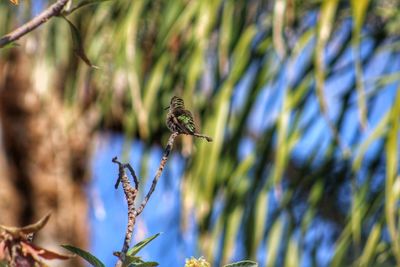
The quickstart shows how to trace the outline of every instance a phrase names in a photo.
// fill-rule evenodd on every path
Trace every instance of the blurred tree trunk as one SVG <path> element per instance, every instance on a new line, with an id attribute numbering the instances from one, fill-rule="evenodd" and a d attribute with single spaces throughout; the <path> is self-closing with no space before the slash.
<path id="1" fill-rule="evenodd" d="M 73 116 L 74 112 L 63 105 L 56 93 L 61 90 L 53 90 L 45 95 L 34 88 L 31 78 L 31 63 L 28 56 L 19 51 L 11 51 L 5 64 L 0 64 L 0 112 L 2 136 L 2 141 L 5 153 L 3 162 L 0 156 L 0 164 L 5 163 L 7 173 L 2 173 L 0 180 L 0 224 L 25 225 L 33 222 L 49 212 L 53 213 L 50 221 L 34 240 L 47 248 L 59 250 L 59 244 L 69 243 L 82 248 L 87 247 L 88 243 L 89 230 L 87 217 L 88 211 L 87 199 L 84 190 L 84 186 L 88 179 L 88 170 L 85 169 L 90 156 L 91 124 L 82 116 Z M 76 262 L 70 261 L 71 266 L 77 266 Z"/>

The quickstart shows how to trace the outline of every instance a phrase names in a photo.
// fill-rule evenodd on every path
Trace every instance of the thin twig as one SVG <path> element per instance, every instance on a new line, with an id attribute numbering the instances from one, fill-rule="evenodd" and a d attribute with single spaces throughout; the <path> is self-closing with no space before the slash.
<path id="1" fill-rule="evenodd" d="M 151 186 L 140 206 L 136 209 L 134 205 L 134 201 L 137 195 L 139 182 L 133 169 L 130 164 L 123 164 L 116 159 L 116 157 L 111 161 L 119 165 L 119 173 L 117 182 L 115 186 L 117 190 L 119 182 L 121 182 L 124 190 L 126 199 L 128 204 L 128 224 L 123 245 L 121 252 L 117 253 L 113 253 L 119 257 L 115 267 L 120 267 L 122 266 L 129 248 L 136 219 L 136 217 L 140 215 L 147 203 L 155 189 L 158 181 L 161 175 L 167 161 L 170 153 L 172 149 L 175 138 L 180 134 L 176 132 L 170 136 L 158 169 L 154 178 Z M 135 184 L 135 188 L 131 187 L 127 174 L 126 176 L 125 167 L 129 170 L 133 178 Z"/>
<path id="2" fill-rule="evenodd" d="M 125 164 L 125 167 L 128 168 L 128 169 L 130 172 L 133 178 L 135 185 L 135 189 L 138 190 L 139 182 L 136 175 L 134 170 L 130 164 Z"/>
<path id="3" fill-rule="evenodd" d="M 135 207 L 134 203 L 137 193 L 137 189 L 133 188 L 130 184 L 128 177 L 126 174 L 125 169 L 126 168 L 133 171 L 129 164 L 123 164 L 117 160 L 117 156 L 111 161 L 119 165 L 119 175 L 118 180 L 122 182 L 123 189 L 124 191 L 128 206 L 128 223 L 124 241 L 123 246 L 121 252 L 117 254 L 118 258 L 119 258 L 117 262 L 116 266 L 121 266 L 125 260 L 126 254 L 128 250 L 130 245 L 134 227 L 136 218 Z M 133 178 L 135 179 L 135 187 L 138 187 L 137 179 Z M 134 177 L 137 177 L 134 173 L 131 172 Z"/>
<path id="4" fill-rule="evenodd" d="M 176 137 L 182 133 L 174 132 L 170 136 L 158 169 L 153 179 L 152 184 L 148 192 L 139 207 L 136 210 L 134 203 L 138 190 L 139 182 L 133 169 L 130 164 L 123 164 L 117 160 L 117 156 L 111 161 L 119 165 L 119 172 L 117 181 L 114 187 L 117 189 L 120 182 L 122 183 L 123 188 L 128 205 L 128 224 L 123 245 L 121 252 L 114 253 L 118 258 L 116 265 L 116 267 L 121 267 L 125 261 L 126 255 L 128 251 L 132 236 L 136 219 L 136 217 L 140 215 L 144 209 L 156 187 L 158 181 L 160 177 L 168 159 L 170 153 L 173 147 L 173 144 Z M 133 178 L 135 184 L 135 188 L 132 187 L 126 174 L 125 169 L 129 170 Z M 210 142 L 212 139 L 206 135 L 197 134 L 196 137 L 203 138 Z"/>
<path id="5" fill-rule="evenodd" d="M 134 170 L 131 166 L 130 164 L 124 164 L 120 163 L 117 159 L 117 157 L 116 157 L 114 158 L 113 158 L 112 162 L 119 164 L 120 171 L 119 172 L 119 176 L 115 185 L 115 189 L 118 189 L 119 183 L 121 182 L 122 178 L 122 174 L 125 174 L 124 168 L 127 168 L 130 172 L 133 178 L 135 185 L 135 189 L 138 190 L 139 182 L 136 175 Z"/>
<path id="6" fill-rule="evenodd" d="M 23 25 L 19 27 L 10 33 L 0 38 L 0 48 L 12 42 L 17 40 L 21 37 L 35 29 L 47 21 L 52 17 L 59 15 L 65 5 L 67 4 L 68 0 L 58 0 L 57 2 L 50 6 L 42 12 L 37 16 Z"/>
<path id="7" fill-rule="evenodd" d="M 143 210 L 156 187 L 159 177 L 160 177 L 163 170 L 168 159 L 168 157 L 172 149 L 175 138 L 180 134 L 176 132 L 175 132 L 170 135 L 170 136 L 162 158 L 158 169 L 154 178 L 153 179 L 152 184 L 149 190 L 138 209 L 136 211 L 136 216 L 138 216 Z"/>

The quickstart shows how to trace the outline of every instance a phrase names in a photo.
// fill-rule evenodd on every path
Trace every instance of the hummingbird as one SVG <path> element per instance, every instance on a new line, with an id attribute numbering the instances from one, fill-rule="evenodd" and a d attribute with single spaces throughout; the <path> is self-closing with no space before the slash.
<path id="1" fill-rule="evenodd" d="M 210 142 L 212 141 L 212 138 L 197 132 L 196 126 L 191 112 L 185 109 L 184 100 L 176 96 L 171 99 L 169 107 L 165 108 L 170 110 L 167 115 L 166 124 L 170 131 L 194 136 L 203 138 Z"/>

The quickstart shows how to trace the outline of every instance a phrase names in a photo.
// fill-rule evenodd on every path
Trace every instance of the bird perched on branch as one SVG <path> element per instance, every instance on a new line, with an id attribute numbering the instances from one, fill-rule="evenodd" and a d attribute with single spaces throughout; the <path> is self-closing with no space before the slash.
<path id="1" fill-rule="evenodd" d="M 212 138 L 197 132 L 195 124 L 191 112 L 185 109 L 184 102 L 180 97 L 175 96 L 171 98 L 170 105 L 165 109 L 169 109 L 167 116 L 166 123 L 168 128 L 173 132 L 177 132 L 183 134 L 191 135 L 205 139 L 209 142 L 211 142 Z"/>

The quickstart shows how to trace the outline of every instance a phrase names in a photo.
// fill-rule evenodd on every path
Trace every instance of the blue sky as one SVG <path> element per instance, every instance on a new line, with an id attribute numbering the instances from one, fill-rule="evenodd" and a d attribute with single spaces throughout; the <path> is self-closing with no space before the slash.
<path id="1" fill-rule="evenodd" d="M 158 260 L 164 266 L 184 266 L 185 258 L 195 254 L 195 229 L 192 221 L 186 234 L 181 234 L 179 225 L 180 199 L 180 178 L 183 172 L 180 155 L 173 153 L 170 157 L 166 167 L 159 181 L 156 189 L 144 211 L 139 217 L 136 224 L 133 238 L 135 243 L 157 233 L 163 233 L 153 241 L 139 254 L 146 260 Z M 90 215 L 92 226 L 92 252 L 108 266 L 114 265 L 116 259 L 111 252 L 121 250 L 127 222 L 127 207 L 122 188 L 115 191 L 114 187 L 118 170 L 116 165 L 111 162 L 112 156 L 119 156 L 123 154 L 124 138 L 120 135 L 104 135 L 97 146 L 92 163 L 93 177 L 92 184 L 89 190 L 91 198 L 91 210 Z M 162 153 L 161 148 L 155 147 L 150 150 L 148 172 L 150 176 L 146 177 L 146 186 L 140 192 L 147 192 L 153 177 L 151 176 L 156 172 L 159 163 L 157 159 L 161 159 Z M 141 155 L 143 155 L 143 145 L 139 142 L 133 142 L 130 147 L 130 156 L 128 160 L 135 170 L 140 170 Z"/>
<path id="2" fill-rule="evenodd" d="M 134 234 L 134 243 L 159 232 L 164 233 L 153 241 L 141 254 L 145 260 L 158 260 L 162 266 L 183 266 L 186 257 L 194 256 L 199 257 L 196 247 L 196 226 L 193 218 L 189 218 L 190 223 L 188 229 L 185 233 L 180 233 L 180 182 L 184 167 L 184 162 L 177 151 L 173 151 L 156 189 L 145 210 L 139 218 L 137 222 Z M 117 166 L 110 161 L 115 156 L 121 157 L 125 145 L 123 136 L 117 135 L 103 134 L 96 145 L 92 160 L 92 183 L 87 189 L 91 207 L 90 211 L 92 244 L 91 251 L 108 266 L 112 266 L 116 259 L 111 253 L 121 249 L 127 221 L 126 215 L 127 209 L 122 189 L 114 190 L 114 185 L 117 174 Z M 285 70 L 276 84 L 267 84 L 259 96 L 247 124 L 250 130 L 259 131 L 275 120 L 282 101 L 283 90 L 287 86 L 286 75 L 290 76 L 289 70 Z M 319 147 L 321 153 L 327 145 L 330 137 L 326 122 L 319 115 L 306 137 L 295 146 L 293 154 L 299 158 L 305 158 L 315 147 Z M 148 154 L 148 168 L 144 193 L 148 189 L 161 157 L 162 151 L 160 147 L 153 147 L 148 151 L 144 151 L 144 145 L 140 142 L 136 141 L 129 145 L 129 161 L 138 173 L 141 168 L 142 156 Z M 338 76 L 327 82 L 325 92 L 330 117 L 334 118 L 337 114 L 340 94 L 354 75 L 353 70 Z M 376 104 L 369 117 L 370 128 L 363 132 L 361 138 L 365 139 L 371 132 L 376 124 L 388 109 L 398 87 L 398 82 L 382 89 L 376 100 Z M 389 57 L 388 53 L 380 53 L 364 71 L 364 76 L 367 81 L 372 80 L 382 72 L 389 73 L 400 71 L 400 61 Z M 355 95 L 353 96 L 354 108 L 346 115 L 343 132 L 341 136 L 347 144 L 358 126 L 358 113 Z M 233 112 L 241 107 L 243 98 L 247 91 L 247 86 L 254 73 L 256 65 L 252 67 L 235 89 L 233 101 Z M 316 222 L 314 230 L 310 232 L 306 238 L 311 242 L 329 230 L 329 226 Z M 242 140 L 239 153 L 241 158 L 253 151 L 256 145 L 251 139 L 247 138 Z M 320 112 L 314 95 L 307 105 L 305 112 L 305 120 Z M 318 257 L 323 265 L 330 256 L 330 243 L 325 240 L 325 249 L 318 251 Z M 354 57 L 352 51 L 348 50 L 343 60 L 337 64 L 336 69 L 345 64 Z M 43 9 L 43 1 L 34 1 L 32 14 L 36 14 Z M 294 72 L 301 67 L 302 61 L 307 60 L 307 52 L 300 56 L 299 62 L 294 65 Z M 371 44 L 369 40 L 364 40 L 362 47 L 362 54 L 367 54 Z M 368 151 L 367 155 L 375 153 L 379 142 L 375 142 Z M 367 92 L 371 91 L 373 83 L 366 83 Z M 335 41 L 328 49 L 328 53 L 335 48 Z M 303 258 L 303 266 L 308 266 L 307 258 Z M 260 260 L 265 250 L 263 246 L 260 251 Z M 386 69 L 388 61 L 391 65 Z"/>

